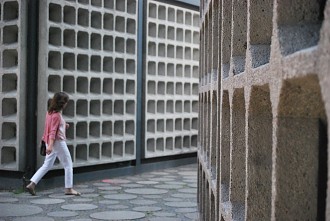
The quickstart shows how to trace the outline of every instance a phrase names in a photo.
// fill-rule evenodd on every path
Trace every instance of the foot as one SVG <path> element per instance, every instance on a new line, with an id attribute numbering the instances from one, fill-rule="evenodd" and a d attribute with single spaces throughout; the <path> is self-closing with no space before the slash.
<path id="1" fill-rule="evenodd" d="M 65 195 L 70 195 L 79 196 L 82 194 L 73 189 L 71 189 L 66 191 L 65 190 Z"/>
<path id="2" fill-rule="evenodd" d="M 36 194 L 35 189 L 35 185 L 32 181 L 30 184 L 26 186 L 26 190 L 32 195 L 35 196 Z"/>

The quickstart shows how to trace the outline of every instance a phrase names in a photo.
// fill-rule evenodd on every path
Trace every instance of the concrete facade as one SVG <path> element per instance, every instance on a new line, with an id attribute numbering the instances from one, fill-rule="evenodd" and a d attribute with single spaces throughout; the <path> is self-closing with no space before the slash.
<path id="1" fill-rule="evenodd" d="M 200 47 L 199 124 L 198 155 L 198 196 L 199 210 L 203 220 L 324 220 L 330 218 L 330 207 L 328 178 L 329 158 L 328 148 L 330 104 L 330 1 L 298 1 L 272 0 L 260 1 L 250 0 L 244 1 L 243 0 L 200 1 L 200 23 L 201 41 Z"/>
<path id="2" fill-rule="evenodd" d="M 199 47 L 199 14 L 197 5 L 173 1 L 169 2 L 130 0 L 52 0 L 33 1 L 38 5 L 38 28 L 38 48 L 29 49 L 39 51 L 36 57 L 37 69 L 37 97 L 30 97 L 26 95 L 27 61 L 27 43 L 28 24 L 27 19 L 29 5 L 26 1 L 6 0 L 0 2 L 0 69 L 1 73 L 0 84 L 0 169 L 10 175 L 10 171 L 26 172 L 27 145 L 25 142 L 26 120 L 32 116 L 25 116 L 26 102 L 37 99 L 35 114 L 37 123 L 35 140 L 39 141 L 42 135 L 47 104 L 55 92 L 63 91 L 69 94 L 70 100 L 62 115 L 70 126 L 67 132 L 67 142 L 75 167 L 83 167 L 146 160 L 151 158 L 190 154 L 190 158 L 197 151 Z M 36 168 L 42 164 L 44 158 L 36 151 Z M 61 165 L 56 161 L 54 169 L 61 169 Z"/>
<path id="3" fill-rule="evenodd" d="M 1 73 L 0 84 L 0 100 L 1 104 L 0 113 L 0 123 L 1 121 L 0 134 L 1 137 L 0 142 L 0 168 L 6 170 L 21 170 L 25 161 L 25 144 L 24 140 L 25 136 L 25 131 L 19 129 L 25 127 L 25 102 L 26 98 L 25 93 L 26 83 L 26 77 L 25 73 L 26 69 L 26 26 L 24 26 L 24 18 L 27 14 L 25 1 L 19 4 L 17 1 L 1 1 L 0 6 L 0 37 L 1 41 L 0 54 L 0 69 Z M 21 151 L 17 151 L 17 146 L 21 146 Z"/>
<path id="4" fill-rule="evenodd" d="M 146 30 L 146 49 L 145 77 L 146 83 L 145 104 L 145 156 L 148 158 L 186 153 L 197 151 L 198 117 L 198 86 L 199 64 L 199 16 L 198 11 L 182 8 L 169 4 L 153 1 L 148 1 L 147 14 L 148 18 Z"/>

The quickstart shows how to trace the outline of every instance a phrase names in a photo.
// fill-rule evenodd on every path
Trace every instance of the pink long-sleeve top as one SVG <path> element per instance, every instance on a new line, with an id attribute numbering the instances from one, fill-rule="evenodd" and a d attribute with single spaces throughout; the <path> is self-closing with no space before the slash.
<path id="1" fill-rule="evenodd" d="M 47 112 L 45 120 L 45 124 L 44 131 L 42 139 L 44 141 L 48 144 L 50 139 L 59 140 L 64 140 L 66 139 L 65 132 L 66 124 L 61 114 L 62 113 L 57 112 L 49 113 Z"/>

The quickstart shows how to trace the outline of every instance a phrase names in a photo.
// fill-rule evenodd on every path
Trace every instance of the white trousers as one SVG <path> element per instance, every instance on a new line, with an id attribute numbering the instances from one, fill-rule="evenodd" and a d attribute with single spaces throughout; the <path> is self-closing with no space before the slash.
<path id="1" fill-rule="evenodd" d="M 56 157 L 58 157 L 60 162 L 64 168 L 65 172 L 65 188 L 72 188 L 73 186 L 73 172 L 72 161 L 71 156 L 66 143 L 64 140 L 55 140 L 53 147 L 53 150 L 50 155 L 46 155 L 43 165 L 38 170 L 30 180 L 36 184 L 40 181 L 45 174 L 52 168 L 56 159 Z"/>

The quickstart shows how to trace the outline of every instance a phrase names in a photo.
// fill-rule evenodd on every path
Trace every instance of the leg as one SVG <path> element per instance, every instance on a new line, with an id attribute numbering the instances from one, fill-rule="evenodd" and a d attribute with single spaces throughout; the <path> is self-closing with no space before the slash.
<path id="1" fill-rule="evenodd" d="M 35 187 L 37 184 L 42 178 L 52 167 L 55 161 L 57 153 L 53 151 L 51 154 L 47 155 L 46 156 L 43 164 L 34 175 L 30 180 L 31 180 L 30 184 L 26 186 L 27 190 L 29 191 L 31 195 L 35 195 Z"/>
<path id="2" fill-rule="evenodd" d="M 46 156 L 45 160 L 41 168 L 38 169 L 38 170 L 30 180 L 35 184 L 37 184 L 46 173 L 51 169 L 54 164 L 56 157 L 56 152 L 53 151 L 51 154 L 47 155 Z"/>
<path id="3" fill-rule="evenodd" d="M 71 156 L 65 141 L 60 141 L 55 145 L 58 145 L 58 157 L 61 163 L 64 168 L 65 172 L 65 182 L 66 194 L 75 195 L 79 195 L 81 194 L 74 190 L 73 189 L 73 174 L 72 161 Z"/>

